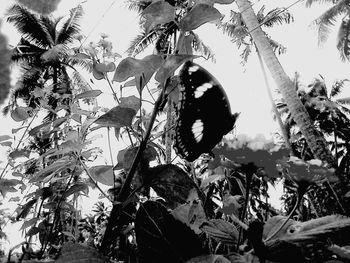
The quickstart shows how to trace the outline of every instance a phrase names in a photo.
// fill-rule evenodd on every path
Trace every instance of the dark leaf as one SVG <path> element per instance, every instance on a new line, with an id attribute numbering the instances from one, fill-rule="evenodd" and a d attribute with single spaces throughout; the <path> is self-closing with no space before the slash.
<path id="1" fill-rule="evenodd" d="M 216 255 L 212 254 L 210 255 L 206 255 L 193 258 L 185 262 L 186 263 L 230 263 L 232 262 L 225 257 L 221 255 Z M 231 261 L 233 262 L 237 262 L 235 261 Z"/>
<path id="2" fill-rule="evenodd" d="M 144 185 L 152 187 L 156 192 L 160 196 L 165 199 L 169 206 L 169 207 L 174 208 L 181 204 L 186 202 L 192 190 L 197 188 L 194 182 L 189 176 L 189 175 L 176 165 L 169 164 L 167 165 L 161 165 L 154 167 L 150 168 L 144 178 Z"/>
<path id="3" fill-rule="evenodd" d="M 138 247 L 140 254 L 140 262 L 146 262 L 159 263 L 163 262 L 174 263 L 178 263 L 183 262 L 189 259 L 204 254 L 198 237 L 189 227 L 177 220 L 171 215 L 163 205 L 158 202 L 148 201 L 141 205 L 136 215 L 135 226 L 136 236 Z"/>
<path id="4" fill-rule="evenodd" d="M 36 202 L 37 200 L 38 199 L 33 199 L 29 201 L 25 204 L 20 206 L 16 209 L 17 213 L 16 220 L 19 220 L 21 218 L 26 218 L 26 217 L 30 211 L 30 210 Z"/>
<path id="5" fill-rule="evenodd" d="M 31 152 L 30 150 L 22 149 L 18 149 L 13 151 L 9 154 L 10 159 L 11 158 L 14 159 L 18 158 L 23 157 L 29 158 Z"/>
<path id="6" fill-rule="evenodd" d="M 86 196 L 88 193 L 88 185 L 84 183 L 77 183 L 73 185 L 63 194 L 64 199 L 65 198 L 66 198 L 73 194 L 80 192 L 83 192 Z"/>
<path id="7" fill-rule="evenodd" d="M 200 229 L 208 235 L 208 236 L 213 238 L 220 242 L 228 244 L 236 244 L 237 242 L 239 233 L 235 225 L 232 224 L 222 219 L 212 219 L 211 221 L 205 222 L 201 225 Z"/>
<path id="8" fill-rule="evenodd" d="M 30 117 L 29 113 L 32 109 L 28 107 L 22 107 L 18 106 L 11 112 L 11 116 L 14 121 L 19 122 L 23 121 Z"/>
<path id="9" fill-rule="evenodd" d="M 111 127 L 116 127 L 118 128 L 126 126 L 131 126 L 132 122 L 132 120 L 135 116 L 137 112 L 132 108 L 126 108 L 118 106 L 116 106 L 100 117 L 93 122 L 102 126 Z"/>
<path id="10" fill-rule="evenodd" d="M 71 263 L 75 262 L 88 263 L 96 262 L 97 263 L 109 263 L 110 261 L 99 252 L 97 250 L 90 246 L 74 243 L 76 244 L 67 242 L 63 246 L 61 254 L 57 260 L 54 262 L 59 263 Z"/>
<path id="11" fill-rule="evenodd" d="M 75 96 L 75 99 L 82 99 L 91 98 L 95 98 L 101 94 L 102 93 L 101 90 L 90 90 L 79 94 Z"/>

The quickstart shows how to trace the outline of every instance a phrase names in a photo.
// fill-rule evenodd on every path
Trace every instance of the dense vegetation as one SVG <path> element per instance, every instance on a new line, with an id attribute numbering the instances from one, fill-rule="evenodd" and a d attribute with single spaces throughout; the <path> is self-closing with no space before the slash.
<path id="1" fill-rule="evenodd" d="M 139 13 L 141 33 L 131 42 L 126 59 L 115 52 L 108 36 L 102 34 L 99 42 L 86 44 L 80 32 L 79 20 L 83 15 L 82 5 L 76 6 L 66 18 L 55 18 L 49 14 L 56 8 L 58 2 L 20 0 L 8 10 L 5 19 L 15 27 L 21 35 L 18 45 L 9 50 L 5 36 L 0 35 L 0 101 L 3 113 L 23 125 L 10 135 L 0 134 L 0 146 L 8 148 L 8 159 L 0 171 L 0 205 L 5 208 L 8 202 L 19 203 L 15 213 L 9 215 L 4 208 L 0 209 L 0 240 L 6 240 L 5 226 L 14 222 L 22 221 L 23 243 L 12 245 L 12 249 L 1 259 L 5 262 L 189 262 L 350 262 L 350 138 L 349 99 L 340 96 L 348 80 L 338 80 L 329 88 L 320 75 L 305 90 L 297 75 L 291 80 L 278 61 L 278 54 L 286 52 L 286 48 L 263 32 L 261 28 L 293 22 L 293 16 L 287 9 L 279 8 L 267 11 L 263 7 L 255 13 L 247 0 L 167 1 L 129 0 L 129 7 Z M 251 138 L 229 134 L 209 153 L 204 153 L 192 163 L 177 157 L 173 147 L 179 122 L 184 121 L 178 106 L 185 97 L 177 71 L 185 62 L 195 60 L 201 56 L 212 58 L 211 51 L 193 30 L 213 21 L 242 51 L 242 60 L 245 64 L 249 56 L 258 55 L 263 71 L 266 66 L 280 91 L 280 99 L 272 100 L 275 116 L 280 126 L 279 136 L 275 142 L 259 137 Z M 349 42 L 350 26 L 348 1 L 329 1 L 333 6 L 315 21 L 320 34 L 320 41 L 324 41 L 336 17 L 343 15 L 337 47 L 345 64 L 350 59 Z M 277 210 L 270 205 L 268 189 L 277 183 L 284 183 L 283 208 Z M 101 82 L 109 86 L 116 107 L 107 109 L 97 103 L 102 91 L 96 88 Z M 87 197 L 94 191 L 100 192 L 100 198 L 89 215 L 81 215 L 81 197 Z M 97 163 L 103 150 L 96 144 L 102 133 L 108 140 L 110 164 Z M 229 21 L 224 22 L 214 5 L 237 5 L 239 12 L 232 12 Z M 14 67 L 20 68 L 15 87 L 10 87 L 10 63 Z M 112 140 L 128 144 L 112 150 Z M 134 89 L 135 95 L 123 96 L 124 88 Z M 154 46 L 154 54 L 145 54 L 148 46 Z M 308 0 L 305 5 L 310 6 L 318 1 Z M 116 161 L 111 152 L 118 152 Z"/>

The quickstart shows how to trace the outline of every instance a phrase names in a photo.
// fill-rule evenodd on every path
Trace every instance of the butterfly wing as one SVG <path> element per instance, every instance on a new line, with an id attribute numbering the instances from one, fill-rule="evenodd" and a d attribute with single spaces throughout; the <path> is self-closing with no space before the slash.
<path id="1" fill-rule="evenodd" d="M 190 61 L 187 61 L 180 72 L 181 86 L 181 93 L 179 103 L 177 125 L 175 131 L 175 149 L 177 153 L 188 161 L 192 161 L 198 158 L 201 154 L 210 152 L 226 133 L 233 129 L 236 120 L 237 114 L 232 115 L 229 102 L 226 94 L 223 88 L 217 80 L 206 70 L 200 66 Z"/>

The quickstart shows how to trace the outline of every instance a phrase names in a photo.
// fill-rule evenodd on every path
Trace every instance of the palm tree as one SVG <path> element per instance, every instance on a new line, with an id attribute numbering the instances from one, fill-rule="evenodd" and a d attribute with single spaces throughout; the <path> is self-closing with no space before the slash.
<path id="1" fill-rule="evenodd" d="M 249 31 L 257 48 L 265 62 L 266 65 L 280 90 L 282 95 L 285 100 L 293 118 L 297 124 L 306 140 L 308 145 L 315 157 L 332 166 L 335 164 L 334 159 L 329 149 L 325 140 L 317 131 L 311 122 L 310 117 L 297 95 L 295 91 L 293 83 L 287 75 L 275 55 L 266 35 L 261 29 L 258 21 L 249 1 L 245 0 L 237 0 L 236 3 L 242 15 L 243 20 Z"/>
<path id="2" fill-rule="evenodd" d="M 327 10 L 313 22 L 317 27 L 318 33 L 318 37 L 319 43 L 324 43 L 328 38 L 330 32 L 330 28 L 334 25 L 340 15 L 342 17 L 342 21 L 338 30 L 337 46 L 336 46 L 340 54 L 340 56 L 343 61 L 350 60 L 350 0 L 306 0 L 306 6 L 309 7 L 315 2 L 319 2 L 322 3 L 327 2 L 333 4 L 333 6 Z"/>
<path id="3" fill-rule="evenodd" d="M 74 38 L 80 31 L 78 22 L 82 14 L 82 8 L 80 5 L 70 11 L 69 17 L 65 20 L 61 17 L 54 19 L 48 16 L 43 16 L 32 13 L 27 9 L 21 5 L 15 4 L 7 11 L 7 21 L 15 26 L 15 27 L 22 36 L 18 44 L 13 48 L 12 57 L 13 62 L 20 65 L 22 73 L 20 79 L 17 84 L 17 88 L 13 92 L 12 101 L 7 110 L 17 104 L 17 99 L 23 99 L 29 107 L 36 108 L 40 105 L 44 104 L 49 105 L 54 109 L 60 104 L 67 104 L 72 87 L 68 76 L 67 67 L 71 67 L 70 52 L 69 45 L 73 44 Z M 44 98 L 48 98 L 47 102 Z"/>

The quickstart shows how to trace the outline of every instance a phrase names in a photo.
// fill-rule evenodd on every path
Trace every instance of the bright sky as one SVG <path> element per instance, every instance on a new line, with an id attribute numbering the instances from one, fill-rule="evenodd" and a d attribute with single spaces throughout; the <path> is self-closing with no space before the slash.
<path id="1" fill-rule="evenodd" d="M 265 88 L 263 76 L 256 55 L 252 53 L 245 68 L 240 65 L 240 58 L 236 46 L 213 25 L 209 24 L 202 27 L 195 31 L 200 37 L 215 52 L 216 64 L 200 60 L 196 61 L 207 68 L 221 83 L 227 92 L 233 112 L 241 112 L 237 127 L 237 133 L 243 133 L 253 137 L 260 133 L 268 137 L 278 129 L 272 118 L 271 109 Z M 328 6 L 315 4 L 312 8 L 305 8 L 303 1 L 289 10 L 294 15 L 295 23 L 290 25 L 278 26 L 267 31 L 270 36 L 287 47 L 287 53 L 278 57 L 288 75 L 293 76 L 296 70 L 301 74 L 301 79 L 306 85 L 312 82 L 313 78 L 321 74 L 326 78 L 326 82 L 331 83 L 335 80 L 349 77 L 348 73 L 349 65 L 340 61 L 335 45 L 336 33 L 338 24 L 335 25 L 334 30 L 328 41 L 322 48 L 317 45 L 317 32 L 309 27 L 313 19 L 320 15 Z M 82 20 L 82 34 L 91 36 L 85 42 L 98 41 L 102 32 L 108 34 L 116 52 L 126 57 L 125 51 L 130 41 L 138 33 L 138 18 L 136 14 L 126 9 L 124 1 L 116 0 L 87 0 L 83 5 L 85 14 Z M 254 10 L 258 10 L 263 4 L 267 5 L 265 11 L 275 7 L 287 7 L 296 0 L 255 0 Z M 15 123 L 12 119 L 0 116 L 0 135 L 11 134 L 11 129 L 19 127 L 21 123 Z M 15 45 L 19 39 L 13 28 L 2 20 L 1 32 L 8 36 L 10 44 Z M 60 15 L 67 14 L 69 9 L 75 6 L 80 1 L 74 0 L 61 0 L 58 11 Z M 1 0 L 0 17 L 2 17 L 6 8 L 15 2 L 11 0 Z M 230 9 L 236 10 L 236 4 L 222 7 L 219 9 L 228 15 Z M 106 85 L 101 82 L 96 81 L 97 87 Z M 270 85 L 275 89 L 273 81 L 270 77 Z M 0 149 L 0 157 L 4 150 Z M 150 54 L 145 52 L 144 56 Z M 343 94 L 350 94 L 350 91 Z M 17 82 L 13 78 L 13 83 Z"/>

